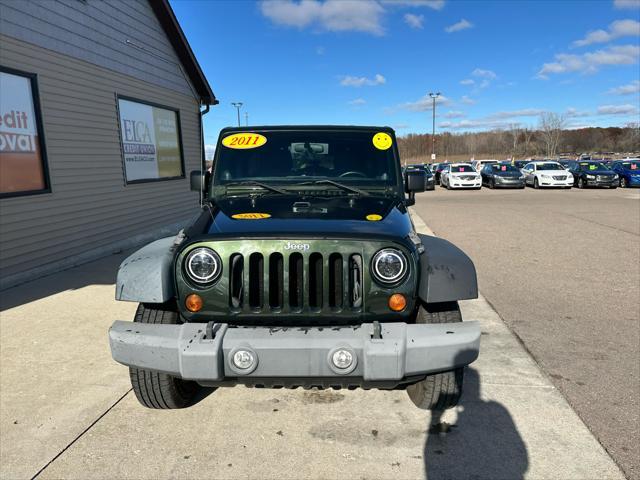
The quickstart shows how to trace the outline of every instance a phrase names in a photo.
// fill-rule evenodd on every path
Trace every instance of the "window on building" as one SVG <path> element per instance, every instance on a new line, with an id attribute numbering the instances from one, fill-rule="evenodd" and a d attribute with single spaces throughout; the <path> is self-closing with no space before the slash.
<path id="1" fill-rule="evenodd" d="M 152 181 L 184 178 L 184 169 L 179 116 L 178 111 L 170 108 L 124 97 L 117 97 L 125 177 L 126 183 L 138 183 Z"/>
<path id="2" fill-rule="evenodd" d="M 4 197 L 42 193 L 50 191 L 39 102 L 35 75 L 3 67 L 0 67 L 0 197 Z"/>

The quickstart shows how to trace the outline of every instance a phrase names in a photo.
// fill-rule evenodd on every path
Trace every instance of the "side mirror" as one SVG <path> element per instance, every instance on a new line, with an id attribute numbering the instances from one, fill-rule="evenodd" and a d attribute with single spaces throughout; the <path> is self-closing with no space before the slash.
<path id="1" fill-rule="evenodd" d="M 419 170 L 413 170 L 405 172 L 405 192 L 410 194 L 412 193 L 425 191 L 426 172 Z"/>
<path id="2" fill-rule="evenodd" d="M 191 191 L 201 192 L 204 187 L 204 174 L 199 170 L 195 170 L 190 172 L 190 187 Z"/>
<path id="3" fill-rule="evenodd" d="M 424 171 L 418 170 L 413 170 L 411 171 L 406 171 L 404 181 L 405 188 L 405 192 L 409 194 L 409 197 L 406 201 L 406 205 L 410 206 L 415 204 L 415 192 L 425 192 L 425 187 L 426 175 Z"/>

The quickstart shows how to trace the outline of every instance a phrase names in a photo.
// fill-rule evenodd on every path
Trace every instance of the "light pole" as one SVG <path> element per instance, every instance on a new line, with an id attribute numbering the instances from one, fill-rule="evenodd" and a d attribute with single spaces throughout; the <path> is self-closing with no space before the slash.
<path id="1" fill-rule="evenodd" d="M 245 112 L 245 119 L 246 125 L 247 127 L 249 123 L 248 119 L 249 115 L 248 112 Z"/>
<path id="2" fill-rule="evenodd" d="M 242 107 L 243 103 L 241 102 L 233 102 L 231 103 L 237 110 L 237 115 L 238 127 L 240 127 L 241 126 L 240 121 L 240 108 Z"/>
<path id="3" fill-rule="evenodd" d="M 433 93 L 430 91 L 429 95 L 432 99 L 433 103 L 432 110 L 432 117 L 433 121 L 432 128 L 432 156 L 431 154 L 432 163 L 436 159 L 435 154 L 435 128 L 436 106 L 436 99 L 440 96 L 440 92 Z"/>

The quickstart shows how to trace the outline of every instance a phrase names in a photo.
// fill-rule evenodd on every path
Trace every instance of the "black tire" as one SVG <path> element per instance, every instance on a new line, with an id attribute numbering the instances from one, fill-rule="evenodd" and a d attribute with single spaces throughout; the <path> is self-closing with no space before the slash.
<path id="1" fill-rule="evenodd" d="M 620 187 L 623 188 L 627 188 L 628 186 L 627 181 L 625 177 L 620 177 Z"/>
<path id="2" fill-rule="evenodd" d="M 491 189 L 495 189 L 496 186 L 495 181 L 494 179 L 491 179 L 489 184 L 489 188 Z"/>
<path id="3" fill-rule="evenodd" d="M 537 178 L 538 177 L 534 178 L 534 184 L 533 182 L 534 189 L 538 189 L 540 188 L 539 183 Z"/>
<path id="4" fill-rule="evenodd" d="M 583 179 L 581 176 L 578 180 L 578 187 L 579 189 L 583 189 L 585 188 L 585 184 Z"/>
<path id="5" fill-rule="evenodd" d="M 407 387 L 407 392 L 411 400 L 418 408 L 429 410 L 443 410 L 455 407 L 458 403 L 462 393 L 464 373 L 464 368 L 458 368 L 454 370 L 429 375 L 424 379 Z M 416 323 L 455 323 L 463 321 L 457 301 L 433 304 L 425 304 L 419 308 Z"/>
<path id="6" fill-rule="evenodd" d="M 133 390 L 138 400 L 143 406 L 153 409 L 178 409 L 190 406 L 196 393 L 202 388 L 195 382 L 187 381 L 162 373 L 129 367 L 130 377 Z M 181 323 L 179 315 L 174 305 L 168 304 L 140 304 L 135 315 L 134 322 L 154 324 L 177 324 Z"/>

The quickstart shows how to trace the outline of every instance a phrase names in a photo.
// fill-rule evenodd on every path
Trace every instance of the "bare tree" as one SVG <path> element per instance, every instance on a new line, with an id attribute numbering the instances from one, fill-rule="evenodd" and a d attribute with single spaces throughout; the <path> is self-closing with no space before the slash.
<path id="1" fill-rule="evenodd" d="M 510 140 L 511 140 L 510 144 L 511 154 L 512 159 L 516 157 L 518 144 L 522 130 L 521 125 L 517 123 L 513 123 L 509 125 L 508 130 L 511 137 Z"/>
<path id="2" fill-rule="evenodd" d="M 554 158 L 556 155 L 560 141 L 561 134 L 566 125 L 566 117 L 553 112 L 546 112 L 540 115 L 539 126 L 542 141 L 547 158 Z"/>

